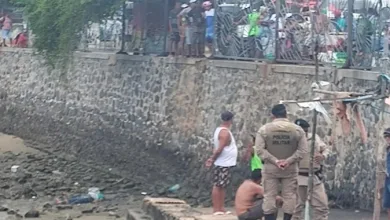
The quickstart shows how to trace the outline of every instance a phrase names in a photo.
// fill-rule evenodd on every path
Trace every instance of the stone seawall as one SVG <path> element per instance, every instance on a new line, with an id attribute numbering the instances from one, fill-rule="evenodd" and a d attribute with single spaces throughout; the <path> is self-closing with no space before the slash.
<path id="1" fill-rule="evenodd" d="M 242 149 L 248 134 L 252 134 L 263 124 L 270 121 L 270 107 L 282 99 L 311 99 L 310 88 L 314 78 L 314 68 L 303 66 L 261 64 L 233 61 L 184 59 L 113 55 L 102 53 L 77 53 L 71 67 L 67 71 L 48 68 L 41 57 L 28 50 L 2 50 L 0 56 L 0 131 L 14 134 L 26 139 L 45 144 L 50 152 L 76 155 L 80 160 L 93 160 L 98 165 L 114 168 L 123 175 L 131 177 L 141 190 L 160 193 L 171 184 L 179 183 L 184 187 L 178 195 L 191 203 L 209 205 L 210 172 L 203 168 L 204 160 L 211 152 L 211 136 L 219 121 L 219 115 L 224 109 L 232 110 L 236 115 L 232 130 Z M 371 107 L 361 106 L 365 124 L 369 133 L 369 144 L 362 145 L 355 125 L 350 136 L 338 135 L 334 145 L 331 158 L 327 161 L 326 184 L 331 199 L 341 206 L 368 209 L 372 209 L 375 183 L 375 147 L 384 145 L 381 135 L 382 126 L 378 129 L 379 111 Z M 338 90 L 361 91 L 375 86 L 376 73 L 360 71 L 323 68 L 319 78 L 336 84 Z M 328 125 L 321 117 L 318 134 L 326 141 L 330 141 L 330 134 L 336 131 L 341 135 L 338 126 Z M 241 164 L 235 171 L 234 185 L 238 184 L 246 174 L 247 167 Z M 300 116 L 310 119 L 310 112 L 302 112 Z M 154 184 L 145 190 L 144 181 L 148 181 Z M 390 125 L 387 114 L 385 124 Z"/>

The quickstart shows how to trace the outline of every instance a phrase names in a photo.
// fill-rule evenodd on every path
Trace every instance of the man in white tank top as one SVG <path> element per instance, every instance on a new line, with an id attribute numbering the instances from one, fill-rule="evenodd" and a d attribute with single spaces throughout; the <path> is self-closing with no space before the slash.
<path id="1" fill-rule="evenodd" d="M 225 191 L 226 187 L 230 184 L 231 180 L 231 168 L 237 165 L 237 161 L 238 151 L 235 140 L 232 134 L 229 129 L 232 124 L 233 114 L 227 111 L 221 114 L 222 124 L 218 127 L 214 133 L 213 141 L 214 145 L 213 155 L 206 161 L 206 166 L 211 167 L 214 163 L 214 172 L 212 196 L 213 207 L 214 215 L 230 214 L 224 210 Z"/>

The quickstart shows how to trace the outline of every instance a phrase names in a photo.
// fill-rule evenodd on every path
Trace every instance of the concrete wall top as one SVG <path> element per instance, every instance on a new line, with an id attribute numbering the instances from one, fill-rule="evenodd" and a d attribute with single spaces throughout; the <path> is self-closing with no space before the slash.
<path id="1" fill-rule="evenodd" d="M 178 64 L 194 65 L 199 62 L 206 61 L 206 65 L 224 68 L 248 70 L 268 69 L 275 73 L 286 73 L 306 75 L 315 75 L 315 67 L 307 65 L 274 64 L 259 62 L 240 61 L 232 60 L 213 60 L 192 58 L 174 57 L 165 57 L 167 63 Z M 320 67 L 319 72 L 319 76 L 332 72 L 337 72 L 334 80 L 339 81 L 345 78 L 349 78 L 372 81 L 376 81 L 380 72 L 351 69 L 340 69 L 333 67 Z M 142 56 L 130 55 L 114 54 L 111 52 L 75 52 L 75 57 L 103 60 L 108 60 L 113 66 L 117 60 L 125 60 L 142 62 L 146 62 L 155 56 Z M 1 48 L 0 52 L 12 52 L 35 53 L 34 49 L 8 48 Z"/>

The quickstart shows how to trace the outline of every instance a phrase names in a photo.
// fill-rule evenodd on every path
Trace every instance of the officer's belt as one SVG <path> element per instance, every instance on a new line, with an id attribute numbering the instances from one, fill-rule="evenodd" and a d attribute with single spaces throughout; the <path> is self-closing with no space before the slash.
<path id="1" fill-rule="evenodd" d="M 309 173 L 307 172 L 299 172 L 299 175 L 308 177 L 309 175 Z M 321 170 L 317 170 L 319 171 L 315 171 L 314 174 L 314 175 L 318 176 L 321 172 Z"/>

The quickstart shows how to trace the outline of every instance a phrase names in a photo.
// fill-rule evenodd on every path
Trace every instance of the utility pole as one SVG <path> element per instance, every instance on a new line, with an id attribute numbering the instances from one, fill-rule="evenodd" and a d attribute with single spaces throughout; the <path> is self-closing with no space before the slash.
<path id="1" fill-rule="evenodd" d="M 314 156 L 316 137 L 317 123 L 317 119 L 318 113 L 314 107 L 313 112 L 313 117 L 312 121 L 313 125 L 311 141 L 310 152 L 309 176 L 308 181 L 307 198 L 305 204 L 305 209 L 304 220 L 312 220 L 312 209 L 311 211 L 312 201 L 313 184 L 314 174 Z M 316 16 L 320 15 L 318 4 L 318 0 L 317 0 L 314 15 L 311 20 L 312 24 L 311 23 L 312 33 L 311 32 L 312 40 L 312 50 L 314 55 L 315 63 L 315 80 L 318 85 L 319 83 L 319 63 L 318 59 L 319 47 L 318 36 L 315 32 L 316 24 L 317 19 Z"/>
<path id="2" fill-rule="evenodd" d="M 122 6 L 122 13 L 121 20 L 122 24 L 121 39 L 121 48 L 118 54 L 128 54 L 125 52 L 125 48 L 126 40 L 125 41 L 126 34 L 126 15 L 127 11 L 126 8 L 126 1 L 123 1 Z"/>
<path id="3" fill-rule="evenodd" d="M 379 145 L 377 146 L 376 147 L 376 158 L 377 162 L 376 173 L 376 177 L 375 196 L 374 205 L 373 220 L 378 220 L 380 219 L 382 200 L 380 192 L 385 186 L 384 185 L 385 179 L 387 174 L 386 174 L 385 170 L 386 170 L 384 154 L 384 147 Z M 378 130 L 383 129 L 384 120 L 385 100 L 383 97 L 380 115 L 379 119 L 378 126 L 377 125 Z M 381 81 L 381 96 L 384 97 L 386 93 L 387 85 L 387 83 L 383 81 Z M 389 60 L 383 60 L 384 64 L 382 63 L 383 68 L 387 69 L 388 61 Z"/>

